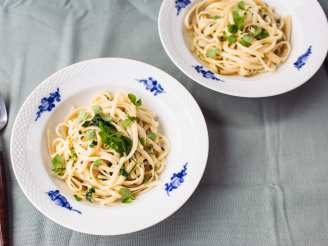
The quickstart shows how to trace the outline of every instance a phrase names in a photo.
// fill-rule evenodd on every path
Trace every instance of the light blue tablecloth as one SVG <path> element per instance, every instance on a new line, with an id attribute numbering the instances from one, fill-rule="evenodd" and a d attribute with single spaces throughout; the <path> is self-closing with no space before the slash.
<path id="1" fill-rule="evenodd" d="M 160 0 L 56 0 L 0 0 L 0 91 L 6 98 L 9 108 L 10 123 L 4 133 L 4 141 L 7 155 L 10 203 L 10 230 L 14 245 L 123 245 L 161 245 L 280 246 L 328 246 L 328 61 L 307 84 L 290 93 L 268 99 L 244 99 L 227 96 L 211 91 L 192 82 L 173 65 L 161 46 L 157 28 L 157 18 Z M 163 222 L 144 231 L 118 237 L 99 237 L 73 232 L 53 223 L 37 211 L 28 201 L 18 186 L 9 164 L 9 140 L 15 115 L 27 95 L 47 76 L 62 67 L 75 62 L 96 57 L 127 57 L 147 62 L 160 68 L 177 78 L 194 96 L 202 108 L 208 125 L 210 137 L 210 151 L 207 169 L 200 185 L 190 200 L 175 214 Z M 328 0 L 320 0 L 322 5 L 328 12 Z M 315 29 L 307 35 L 320 35 L 320 31 Z"/>

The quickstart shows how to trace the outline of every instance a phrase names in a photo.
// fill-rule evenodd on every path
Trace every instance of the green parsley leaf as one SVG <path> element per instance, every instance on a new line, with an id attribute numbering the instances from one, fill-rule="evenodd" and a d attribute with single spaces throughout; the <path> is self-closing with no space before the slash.
<path id="1" fill-rule="evenodd" d="M 88 188 L 90 189 L 86 192 L 85 196 L 88 201 L 92 203 L 93 192 L 94 193 L 95 192 L 95 188 L 93 186 L 92 188 Z"/>
<path id="2" fill-rule="evenodd" d="M 122 167 L 119 172 L 119 174 L 125 177 L 128 177 L 129 173 L 123 168 L 125 167 Z"/>
<path id="3" fill-rule="evenodd" d="M 229 24 L 228 27 L 228 31 L 231 33 L 237 33 L 238 31 L 238 26 L 234 24 Z"/>
<path id="4" fill-rule="evenodd" d="M 264 29 L 262 27 L 261 33 L 255 36 L 256 39 L 259 40 L 269 37 L 269 33 Z"/>
<path id="5" fill-rule="evenodd" d="M 124 136 L 119 132 L 118 132 L 114 126 L 112 127 L 108 125 L 103 122 L 100 122 L 99 125 L 100 130 L 99 134 L 101 138 L 103 144 L 108 146 L 117 152 L 121 154 L 128 154 L 130 151 L 132 147 L 132 140 L 129 138 Z"/>
<path id="6" fill-rule="evenodd" d="M 136 106 L 141 106 L 142 104 L 142 103 L 141 99 L 137 99 L 136 95 L 135 95 L 131 93 L 130 94 L 129 92 L 128 97 L 132 103 Z"/>
<path id="7" fill-rule="evenodd" d="M 247 35 L 243 36 L 239 42 L 244 46 L 249 47 L 251 45 L 253 38 L 251 35 Z"/>
<path id="8" fill-rule="evenodd" d="M 132 117 L 128 116 L 127 119 L 126 119 L 122 122 L 122 126 L 125 128 L 127 128 L 135 121 L 136 121 L 137 118 L 136 117 Z"/>
<path id="9" fill-rule="evenodd" d="M 122 188 L 118 191 L 122 198 L 122 203 L 129 203 L 133 202 L 134 199 L 135 201 L 135 197 L 134 197 L 129 189 L 124 187 L 125 188 Z"/>
<path id="10" fill-rule="evenodd" d="M 132 197 L 129 197 L 125 199 L 121 202 L 126 203 L 130 203 L 134 201 L 136 199 Z"/>
<path id="11" fill-rule="evenodd" d="M 110 127 L 115 128 L 111 123 L 111 119 L 109 115 L 101 114 L 95 114 L 95 116 L 90 121 L 86 121 L 81 125 L 84 127 L 94 126 L 98 126 L 99 128 L 99 123 L 102 122 Z"/>
<path id="12" fill-rule="evenodd" d="M 60 176 L 64 175 L 66 167 L 65 166 L 65 162 L 64 158 L 60 155 L 57 154 L 52 160 L 52 171 L 56 174 Z"/>
<path id="13" fill-rule="evenodd" d="M 81 201 L 83 199 L 81 198 L 77 195 L 75 193 L 74 197 L 76 201 Z"/>
<path id="14" fill-rule="evenodd" d="M 93 161 L 94 166 L 98 167 L 102 164 L 102 160 L 98 159 L 98 160 Z"/>
<path id="15" fill-rule="evenodd" d="M 141 145 L 145 146 L 146 142 L 145 138 L 141 138 L 139 139 L 141 144 Z"/>
<path id="16" fill-rule="evenodd" d="M 154 141 L 156 139 L 157 135 L 155 133 L 151 132 L 150 131 L 147 135 L 148 138 Z"/>
<path id="17" fill-rule="evenodd" d="M 249 30 L 249 32 L 252 36 L 256 37 L 257 36 L 262 32 L 262 28 L 258 26 L 251 26 Z"/>
<path id="18" fill-rule="evenodd" d="M 116 128 L 111 122 L 109 119 L 105 119 L 103 115 L 99 114 L 96 114 L 93 118 L 92 120 L 84 122 L 83 126 L 85 127 L 92 126 L 96 126 L 100 128 L 99 135 L 100 137 L 104 146 L 105 147 L 107 147 L 111 148 L 117 152 L 121 154 L 128 154 L 130 151 L 132 147 L 132 141 L 130 138 L 126 137 L 116 130 Z M 93 145 L 97 145 L 97 143 L 91 143 L 91 148 Z"/>
<path id="19" fill-rule="evenodd" d="M 94 105 L 93 104 L 92 109 L 95 114 L 101 114 L 102 113 L 102 109 L 101 106 L 98 105 Z"/>
<path id="20" fill-rule="evenodd" d="M 238 4 L 238 8 L 244 10 L 245 10 L 246 6 L 245 7 L 245 2 L 244 1 L 240 1 Z"/>
<path id="21" fill-rule="evenodd" d="M 236 42 L 237 40 L 237 36 L 233 34 L 229 36 L 228 36 L 227 40 L 229 44 L 230 45 Z"/>
<path id="22" fill-rule="evenodd" d="M 239 28 L 237 29 L 242 30 L 245 24 L 245 17 L 241 15 L 241 11 L 238 9 L 234 9 L 233 12 L 233 18 L 235 25 Z"/>
<path id="23" fill-rule="evenodd" d="M 217 56 L 218 49 L 214 48 L 211 49 L 210 49 L 206 52 L 206 56 L 211 58 L 215 58 L 216 54 Z"/>
<path id="24" fill-rule="evenodd" d="M 211 18 L 215 20 L 222 18 L 221 17 L 221 16 L 216 15 Z"/>

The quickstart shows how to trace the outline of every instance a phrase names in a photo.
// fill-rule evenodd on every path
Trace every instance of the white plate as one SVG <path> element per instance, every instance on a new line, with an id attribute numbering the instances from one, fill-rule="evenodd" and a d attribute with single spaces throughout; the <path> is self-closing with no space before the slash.
<path id="1" fill-rule="evenodd" d="M 187 90 L 176 80 L 166 73 L 152 66 L 136 61 L 117 58 L 101 58 L 82 62 L 67 67 L 50 76 L 34 90 L 26 100 L 20 110 L 15 121 L 11 138 L 11 156 L 14 172 L 22 190 L 34 206 L 50 219 L 63 226 L 81 232 L 100 235 L 112 235 L 123 234 L 138 231 L 153 225 L 165 219 L 182 206 L 195 190 L 203 174 L 206 165 L 208 153 L 208 133 L 204 118 L 196 102 Z M 72 106 L 86 105 L 94 94 L 103 90 L 117 91 L 121 90 L 137 94 L 150 109 L 157 113 L 164 132 L 171 144 L 171 150 L 167 159 L 167 166 L 160 177 L 161 183 L 151 190 L 141 195 L 132 204 L 120 204 L 110 207 L 97 206 L 88 202 L 76 202 L 63 183 L 50 174 L 51 164 L 47 151 L 46 136 L 47 129 L 52 129 L 71 110 Z M 166 183 L 173 189 L 169 192 L 166 191 Z M 148 83 L 151 76 L 155 82 Z M 52 198 L 47 194 L 51 191 Z M 176 173 L 175 178 L 170 179 Z"/>
<path id="2" fill-rule="evenodd" d="M 236 76 L 223 76 L 209 72 L 205 66 L 197 71 L 195 67 L 201 65 L 200 61 L 193 56 L 186 45 L 183 35 L 183 20 L 186 13 L 193 4 L 200 0 L 164 0 L 160 9 L 158 25 L 160 37 L 163 45 L 168 55 L 178 68 L 182 70 L 185 74 L 198 83 L 211 89 L 225 94 L 243 97 L 265 97 L 280 94 L 289 91 L 298 87 L 310 79 L 321 66 L 327 54 L 328 46 L 328 25 L 326 16 L 317 0 L 263 0 L 274 7 L 279 15 L 288 15 L 292 16 L 292 50 L 287 62 L 280 66 L 276 72 L 272 73 L 266 73 L 247 78 Z M 306 63 L 299 69 L 293 64 L 298 61 Z"/>

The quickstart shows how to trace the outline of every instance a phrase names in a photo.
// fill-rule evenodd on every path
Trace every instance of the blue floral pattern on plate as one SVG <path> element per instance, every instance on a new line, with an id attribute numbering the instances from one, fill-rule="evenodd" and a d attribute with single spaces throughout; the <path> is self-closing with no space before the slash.
<path id="1" fill-rule="evenodd" d="M 36 121 L 41 117 L 42 113 L 47 111 L 50 112 L 56 106 L 55 103 L 61 101 L 61 95 L 58 87 L 56 90 L 56 91 L 50 93 L 48 97 L 43 97 L 40 102 L 40 104 L 38 107 L 38 112 L 37 110 L 35 121 Z"/>
<path id="2" fill-rule="evenodd" d="M 78 213 L 81 214 L 81 211 L 78 210 L 73 208 L 68 201 L 63 195 L 61 195 L 59 190 L 55 190 L 47 192 L 48 195 L 51 200 L 54 201 L 55 204 L 59 206 Z"/>
<path id="3" fill-rule="evenodd" d="M 200 65 L 197 65 L 193 66 L 194 69 L 205 78 L 214 80 L 223 82 L 223 80 L 217 77 L 216 76 L 212 71 L 206 70 L 203 68 L 204 67 Z"/>
<path id="4" fill-rule="evenodd" d="M 309 47 L 305 53 L 300 56 L 294 64 L 295 68 L 298 68 L 296 69 L 301 70 L 301 69 L 305 64 L 306 66 L 306 62 L 311 54 L 312 54 L 312 46 L 309 46 Z"/>
<path id="5" fill-rule="evenodd" d="M 151 77 L 150 77 L 146 79 L 137 79 L 138 82 L 144 84 L 145 88 L 154 94 L 154 96 L 156 96 L 160 94 L 165 92 L 163 88 L 159 82 L 153 78 Z"/>
<path id="6" fill-rule="evenodd" d="M 187 163 L 185 164 L 184 164 L 183 168 L 180 172 L 176 173 L 173 173 L 172 178 L 171 176 L 170 181 L 171 182 L 165 183 L 165 191 L 166 191 L 168 196 L 170 195 L 170 191 L 171 192 L 175 189 L 176 189 L 184 182 L 184 178 L 187 174 L 187 167 L 188 163 Z"/>
<path id="7" fill-rule="evenodd" d="M 191 3 L 191 1 L 189 0 L 175 0 L 175 7 L 177 11 L 177 17 L 180 14 L 181 10 Z"/>

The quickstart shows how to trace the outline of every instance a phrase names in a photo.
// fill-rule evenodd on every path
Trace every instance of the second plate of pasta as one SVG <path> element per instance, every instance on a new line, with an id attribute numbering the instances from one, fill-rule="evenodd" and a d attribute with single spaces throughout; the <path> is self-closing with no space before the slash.
<path id="1" fill-rule="evenodd" d="M 278 0 L 178 0 L 174 1 L 164 0 L 159 13 L 158 24 L 160 37 L 165 50 L 173 62 L 187 75 L 195 81 L 213 90 L 231 95 L 243 97 L 265 97 L 280 94 L 296 88 L 310 79 L 321 66 L 326 56 L 328 48 L 328 25 L 326 16 L 317 0 L 294 0 L 290 1 Z M 312 35 L 314 28 L 320 31 L 320 35 Z"/>

